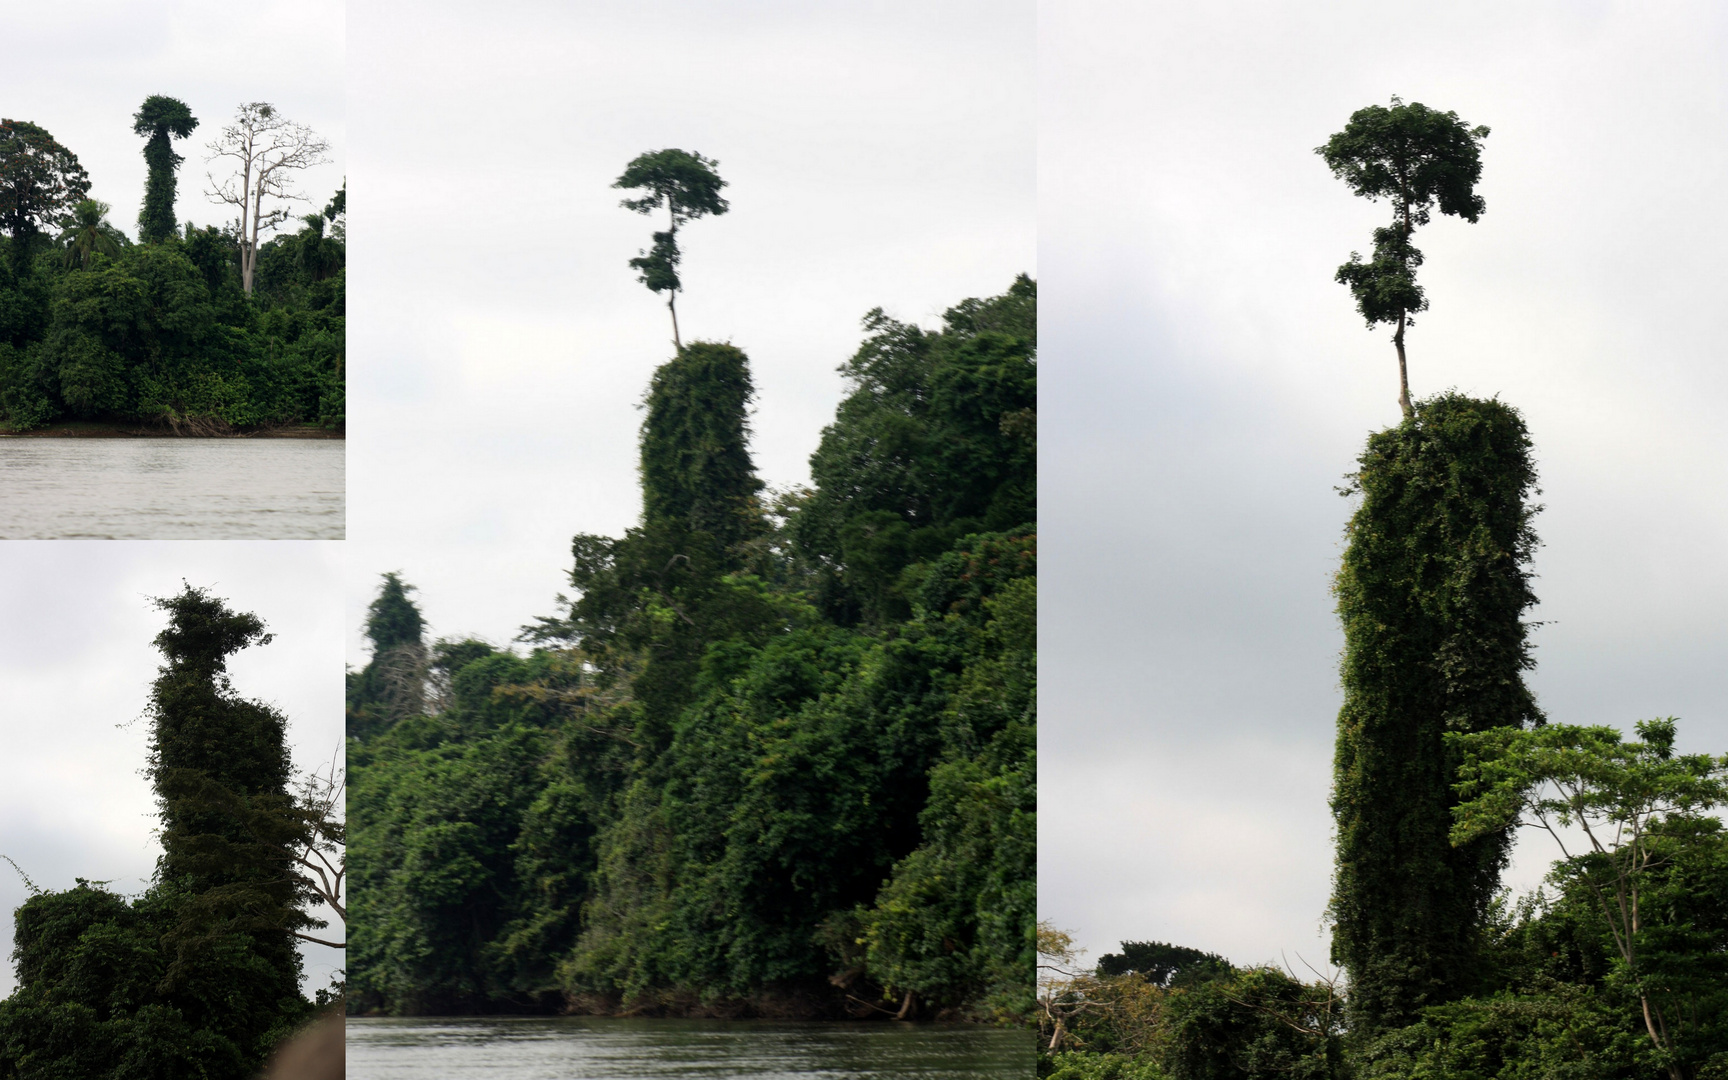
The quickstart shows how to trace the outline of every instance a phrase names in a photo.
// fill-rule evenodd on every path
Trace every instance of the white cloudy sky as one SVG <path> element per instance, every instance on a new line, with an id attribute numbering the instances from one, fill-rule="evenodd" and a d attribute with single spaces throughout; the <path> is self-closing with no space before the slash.
<path id="1" fill-rule="evenodd" d="M 1414 391 L 1499 395 L 1525 413 L 1542 477 L 1535 689 L 1553 721 L 1618 724 L 1673 713 L 1690 748 L 1728 750 L 1728 379 L 1721 263 L 1728 227 L 1716 206 L 1728 178 L 1728 15 L 1714 3 L 1529 2 L 1138 5 L 1118 0 L 1080 0 L 1043 6 L 1039 30 L 1043 568 L 1040 900 L 1043 913 L 1097 955 L 1124 939 L 1174 941 L 1222 952 L 1238 963 L 1325 961 L 1330 861 L 1328 794 L 1339 638 L 1328 590 L 1350 504 L 1333 493 L 1368 433 L 1397 420 L 1395 358 L 1385 330 L 1366 331 L 1332 271 L 1387 218 L 1386 206 L 1355 199 L 1312 152 L 1358 108 L 1400 95 L 1489 126 L 1479 225 L 1441 218 L 1418 234 L 1432 309 L 1408 335 Z M 1553 853 L 1533 840 L 1521 848 L 1510 881 L 1531 887 Z"/>
<path id="2" fill-rule="evenodd" d="M 363 663 L 359 630 L 380 571 L 399 569 L 417 587 L 434 635 L 480 634 L 502 644 L 564 589 L 572 534 L 617 534 L 636 521 L 636 408 L 654 368 L 671 354 L 668 313 L 626 265 L 661 224 L 621 209 L 611 183 L 637 153 L 674 146 L 718 159 L 732 210 L 682 229 L 684 293 L 678 307 L 684 338 L 729 340 L 750 354 L 758 390 L 754 447 L 759 473 L 775 486 L 798 482 L 843 389 L 835 368 L 857 348 L 860 318 L 874 306 L 927 325 L 960 298 L 999 293 L 1035 263 L 1034 6 L 1029 2 L 891 2 L 851 5 L 751 2 L 506 3 L 487 5 L 356 0 L 349 8 L 350 70 L 353 155 L 349 451 L 350 661 Z"/>
<path id="3" fill-rule="evenodd" d="M 299 187 L 311 202 L 288 204 L 295 216 L 322 208 L 343 181 L 346 150 L 344 94 L 344 3 L 340 0 L 273 0 L 237 5 L 211 0 L 174 0 L 145 4 L 106 0 L 57 0 L 53 3 L 9 4 L 5 12 L 6 61 L 0 68 L 0 117 L 36 123 L 77 156 L 91 179 L 90 197 L 111 204 L 110 221 L 135 240 L 145 181 L 144 138 L 132 132 L 133 116 L 146 97 L 157 93 L 184 100 L 200 124 L 188 138 L 174 140 L 175 151 L 185 159 L 179 171 L 176 206 L 178 220 L 221 225 L 233 219 L 230 207 L 206 200 L 207 169 L 220 181 L 227 174 L 222 161 L 206 166 L 207 143 L 219 136 L 242 102 L 263 101 L 275 104 L 286 118 L 307 125 L 332 144 L 331 162 L 303 172 Z"/>
<path id="4" fill-rule="evenodd" d="M 234 687 L 242 696 L 272 704 L 286 715 L 296 768 L 309 771 L 327 765 L 341 749 L 344 723 L 342 665 L 342 550 L 339 542 L 184 542 L 10 541 L 0 546 L 0 776 L 0 848 L 42 889 L 72 888 L 76 879 L 105 880 L 120 894 L 137 894 L 147 886 L 159 854 L 155 800 L 143 771 L 149 732 L 143 713 L 162 658 L 151 641 L 167 624 L 150 600 L 180 593 L 183 582 L 209 589 L 235 610 L 257 614 L 276 637 L 272 643 L 241 651 L 228 664 Z M 13 910 L 28 897 L 24 883 L 12 867 L 0 865 L 0 956 L 10 956 Z M 325 986 L 341 955 L 332 950 L 306 945 L 308 989 Z M 0 997 L 11 993 L 15 976 L 9 962 L 0 965 Z"/>
<path id="5" fill-rule="evenodd" d="M 238 609 L 257 612 L 278 635 L 274 644 L 244 653 L 231 665 L 238 690 L 280 706 L 288 716 L 297 765 L 310 769 L 340 749 L 342 722 L 341 546 L 322 544 L 47 542 L 0 543 L 0 845 L 42 888 L 68 888 L 79 875 L 127 893 L 141 890 L 161 850 L 152 835 L 154 804 L 141 769 L 147 733 L 139 717 L 160 658 L 149 643 L 164 623 L 147 598 L 176 593 L 182 579 L 212 588 Z M 302 188 L 319 208 L 342 182 L 345 167 L 344 6 L 341 0 L 230 5 L 207 0 L 179 0 L 148 5 L 68 0 L 54 4 L 10 4 L 5 13 L 6 60 L 0 66 L 0 116 L 37 123 L 77 156 L 92 180 L 91 196 L 112 204 L 111 221 L 133 238 L 144 186 L 143 138 L 132 132 L 132 114 L 151 93 L 181 98 L 201 123 L 190 138 L 175 142 L 182 157 L 176 216 L 202 224 L 225 223 L 228 209 L 205 200 L 205 147 L 243 101 L 267 100 L 332 143 L 331 163 L 306 172 Z M 27 893 L 16 873 L 0 864 L 0 955 L 9 955 L 12 911 Z M 308 985 L 323 986 L 339 960 L 330 950 L 308 947 Z M 11 963 L 0 958 L 0 996 L 14 985 Z"/>

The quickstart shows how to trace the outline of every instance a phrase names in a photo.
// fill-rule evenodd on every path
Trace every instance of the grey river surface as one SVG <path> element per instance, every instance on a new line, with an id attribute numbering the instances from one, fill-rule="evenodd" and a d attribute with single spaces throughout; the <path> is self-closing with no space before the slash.
<path id="1" fill-rule="evenodd" d="M 1036 1070 L 1031 1032 L 978 1025 L 621 1019 L 588 1017 L 352 1019 L 347 1020 L 347 1072 L 352 1080 L 659 1080 L 663 1077 L 711 1080 L 1028 1080 Z"/>
<path id="2" fill-rule="evenodd" d="M 343 440 L 255 438 L 0 438 L 0 539 L 343 539 L 345 531 L 345 444 Z"/>

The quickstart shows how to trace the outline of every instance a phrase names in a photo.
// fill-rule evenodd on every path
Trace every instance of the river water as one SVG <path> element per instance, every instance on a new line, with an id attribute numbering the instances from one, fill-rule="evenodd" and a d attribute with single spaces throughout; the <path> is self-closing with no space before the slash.
<path id="1" fill-rule="evenodd" d="M 0 438 L 0 539 L 343 539 L 345 532 L 344 441 L 331 439 L 221 438 Z"/>
<path id="2" fill-rule="evenodd" d="M 979 1025 L 622 1019 L 588 1017 L 352 1019 L 347 1020 L 347 1069 L 350 1080 L 661 1080 L 667 1078 L 725 1080 L 1028 1080 L 1036 1071 L 1032 1034 Z"/>

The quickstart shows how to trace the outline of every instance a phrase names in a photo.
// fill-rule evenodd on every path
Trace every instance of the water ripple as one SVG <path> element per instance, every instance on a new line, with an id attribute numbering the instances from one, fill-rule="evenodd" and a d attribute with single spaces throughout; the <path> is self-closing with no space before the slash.
<path id="1" fill-rule="evenodd" d="M 544 1018 L 491 1018 L 348 1019 L 347 1060 L 349 1074 L 357 1080 L 708 1080 L 992 1080 L 1032 1077 L 1035 1068 L 1031 1033 L 972 1025 L 918 1025 L 887 1023 L 797 1023 L 762 1021 L 637 1020 L 584 1017 Z"/>
<path id="2" fill-rule="evenodd" d="M 0 539 L 343 539 L 345 532 L 345 444 L 342 440 L 109 438 L 94 439 L 17 438 L 0 440 Z"/>

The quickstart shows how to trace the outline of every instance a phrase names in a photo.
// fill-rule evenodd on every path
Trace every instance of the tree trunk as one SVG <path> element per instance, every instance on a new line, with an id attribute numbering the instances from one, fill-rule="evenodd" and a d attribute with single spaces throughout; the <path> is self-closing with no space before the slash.
<path id="1" fill-rule="evenodd" d="M 1400 310 L 1397 329 L 1393 338 L 1398 357 L 1400 380 L 1400 394 L 1399 401 L 1404 419 L 1411 419 L 1414 415 L 1410 397 L 1408 384 L 1406 354 L 1404 344 L 1404 337 L 1406 321 L 1406 313 Z"/>
<path id="2" fill-rule="evenodd" d="M 1648 997 L 1641 993 L 1640 1000 L 1647 1031 L 1658 1050 L 1670 1057 L 1667 1070 L 1671 1080 L 1687 1080 L 1687 1077 L 1678 1064 L 1672 1061 L 1672 1047 L 1666 1035 L 1666 1025 L 1659 1008 L 1652 1006 Z"/>
<path id="3" fill-rule="evenodd" d="M 908 990 L 901 1006 L 898 1012 L 895 1016 L 896 1020 L 906 1020 L 911 1014 L 914 1004 L 914 991 Z"/>
<path id="4" fill-rule="evenodd" d="M 675 350 L 681 353 L 682 349 L 680 335 L 676 316 L 675 299 L 678 289 L 675 287 L 669 291 L 668 305 L 672 320 L 674 331 Z M 677 225 L 674 198 L 669 191 L 666 196 L 669 213 L 669 231 L 675 251 Z"/>
<path id="5" fill-rule="evenodd" d="M 247 156 L 242 175 L 241 217 L 239 242 L 240 248 L 242 286 L 245 295 L 251 296 L 256 254 L 257 208 L 251 205 L 252 193 L 252 147 L 249 139 L 247 149 Z M 261 204 L 261 195 L 257 201 Z"/>

